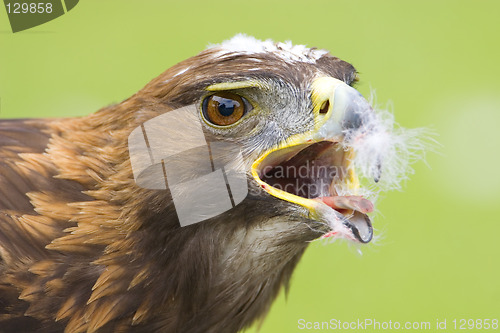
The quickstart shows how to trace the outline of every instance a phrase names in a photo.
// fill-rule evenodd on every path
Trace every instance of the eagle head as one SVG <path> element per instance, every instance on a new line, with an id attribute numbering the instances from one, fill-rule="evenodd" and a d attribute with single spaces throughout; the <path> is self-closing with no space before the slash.
<path id="1" fill-rule="evenodd" d="M 14 158 L 11 150 L 1 156 L 13 159 L 19 167 L 18 178 L 30 179 L 30 187 L 23 190 L 25 203 L 17 214 L 3 218 L 10 227 L 10 246 L 3 247 L 3 285 L 15 286 L 4 299 L 16 303 L 17 313 L 32 318 L 31 327 L 70 332 L 134 331 L 138 332 L 237 332 L 265 315 L 281 288 L 288 285 L 291 274 L 310 241 L 321 238 L 346 239 L 358 243 L 369 243 L 374 235 L 370 215 L 374 208 L 372 202 L 380 188 L 395 187 L 405 166 L 396 156 L 404 141 L 392 130 L 392 120 L 375 111 L 352 85 L 358 80 L 355 68 L 324 50 L 238 35 L 230 40 L 210 47 L 201 53 L 170 68 L 122 103 L 107 107 L 87 117 L 23 123 L 37 133 L 36 148 L 19 148 Z M 23 234 L 12 231 L 23 223 L 32 227 Z M 13 206 L 5 200 L 0 207 L 9 216 Z M 27 238 L 26 233 L 39 236 Z"/>

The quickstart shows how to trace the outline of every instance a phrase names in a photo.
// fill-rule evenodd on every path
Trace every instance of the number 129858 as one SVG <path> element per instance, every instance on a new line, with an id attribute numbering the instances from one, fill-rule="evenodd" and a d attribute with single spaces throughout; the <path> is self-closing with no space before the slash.
<path id="1" fill-rule="evenodd" d="M 45 3 L 42 2 L 38 3 L 6 3 L 7 11 L 10 15 L 11 13 L 16 14 L 24 14 L 29 13 L 33 14 L 38 13 L 40 14 L 45 13 L 52 13 L 52 3 Z"/>
<path id="2" fill-rule="evenodd" d="M 479 330 L 483 329 L 486 330 L 491 329 L 495 330 L 499 328 L 499 323 L 498 319 L 456 319 L 452 320 L 455 330 Z"/>

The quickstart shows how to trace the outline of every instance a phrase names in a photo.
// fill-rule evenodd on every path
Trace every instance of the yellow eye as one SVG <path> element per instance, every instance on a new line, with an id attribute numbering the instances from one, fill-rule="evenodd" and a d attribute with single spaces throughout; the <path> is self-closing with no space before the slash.
<path id="1" fill-rule="evenodd" d="M 223 126 L 227 126 L 233 124 L 243 117 L 244 114 L 249 111 L 250 106 L 249 102 L 242 97 L 233 93 L 227 92 L 220 92 L 207 97 L 203 102 L 202 106 L 203 116 L 210 122 L 216 125 Z"/>

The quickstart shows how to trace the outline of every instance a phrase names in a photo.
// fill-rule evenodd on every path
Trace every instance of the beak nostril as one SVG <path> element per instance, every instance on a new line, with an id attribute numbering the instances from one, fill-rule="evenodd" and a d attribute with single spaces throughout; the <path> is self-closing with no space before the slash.
<path id="1" fill-rule="evenodd" d="M 321 107 L 319 111 L 320 114 L 326 114 L 328 111 L 330 107 L 330 103 L 329 100 L 328 100 L 324 102 Z"/>

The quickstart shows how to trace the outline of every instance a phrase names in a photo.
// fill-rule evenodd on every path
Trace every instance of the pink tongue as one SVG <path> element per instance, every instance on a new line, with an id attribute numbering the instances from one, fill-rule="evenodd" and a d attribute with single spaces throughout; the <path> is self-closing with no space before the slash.
<path id="1" fill-rule="evenodd" d="M 328 197 L 320 197 L 313 200 L 320 201 L 324 203 L 334 209 L 350 209 L 358 211 L 364 214 L 372 212 L 374 208 L 373 204 L 368 200 L 360 196 L 332 196 Z"/>

